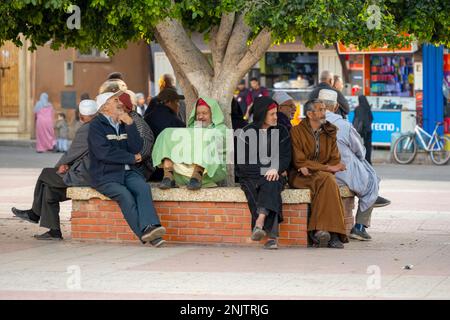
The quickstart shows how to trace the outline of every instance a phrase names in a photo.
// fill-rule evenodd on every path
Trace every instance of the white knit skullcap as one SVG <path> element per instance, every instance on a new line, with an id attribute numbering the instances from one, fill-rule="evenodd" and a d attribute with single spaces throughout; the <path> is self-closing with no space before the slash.
<path id="1" fill-rule="evenodd" d="M 87 99 L 88 100 L 82 100 L 79 105 L 79 112 L 81 115 L 88 116 L 95 114 L 97 111 L 97 104 L 95 100 L 91 100 Z"/>
<path id="2" fill-rule="evenodd" d="M 326 101 L 335 102 L 337 102 L 337 97 L 338 95 L 336 91 L 328 89 L 321 89 L 319 93 L 318 99 Z"/>

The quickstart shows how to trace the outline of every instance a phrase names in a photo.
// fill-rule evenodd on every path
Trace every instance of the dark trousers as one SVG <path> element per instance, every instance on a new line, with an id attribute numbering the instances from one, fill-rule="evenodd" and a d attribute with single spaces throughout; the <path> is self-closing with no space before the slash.
<path id="1" fill-rule="evenodd" d="M 102 184 L 96 188 L 98 191 L 111 199 L 118 202 L 120 208 L 128 224 L 134 233 L 140 238 L 142 234 L 143 229 L 149 225 L 159 225 L 160 221 L 153 204 L 150 185 L 146 183 L 144 177 L 140 174 L 132 170 L 125 171 L 125 183 L 122 184 L 114 182 Z"/>
<path id="2" fill-rule="evenodd" d="M 66 191 L 67 187 L 60 176 L 56 173 L 58 169 L 54 168 L 44 168 L 41 173 L 36 183 L 32 208 L 33 212 L 40 217 L 40 226 L 51 229 L 60 230 L 60 219 L 59 215 L 60 207 L 59 202 L 69 200 L 66 196 Z"/>
<path id="3" fill-rule="evenodd" d="M 364 142 L 364 146 L 366 150 L 366 154 L 365 159 L 371 164 L 372 164 L 371 160 L 372 146 L 372 131 L 368 131 L 370 132 L 364 132 L 362 136 Z"/>
<path id="4" fill-rule="evenodd" d="M 284 184 L 284 177 L 277 181 L 267 181 L 265 177 L 262 176 L 258 178 L 241 178 L 240 180 L 241 188 L 244 192 L 246 196 L 251 214 L 252 214 L 252 230 L 254 227 L 257 219 L 260 213 L 266 215 L 263 229 L 265 230 L 270 238 L 277 238 L 279 234 L 279 225 L 283 220 L 281 209 L 282 204 L 281 195 Z"/>

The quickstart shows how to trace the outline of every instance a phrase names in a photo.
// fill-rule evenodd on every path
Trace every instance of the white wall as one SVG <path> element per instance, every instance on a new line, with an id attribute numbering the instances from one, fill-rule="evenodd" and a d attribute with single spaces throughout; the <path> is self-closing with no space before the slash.
<path id="1" fill-rule="evenodd" d="M 319 53 L 319 77 L 321 73 L 321 72 L 325 70 L 331 71 L 333 73 L 342 77 L 342 69 L 340 61 L 338 56 L 335 50 L 331 50 L 320 50 Z"/>

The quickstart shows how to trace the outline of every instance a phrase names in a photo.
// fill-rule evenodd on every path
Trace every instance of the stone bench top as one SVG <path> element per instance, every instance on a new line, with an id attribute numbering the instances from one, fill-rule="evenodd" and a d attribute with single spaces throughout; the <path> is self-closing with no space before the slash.
<path id="1" fill-rule="evenodd" d="M 152 196 L 154 201 L 169 201 L 192 202 L 236 202 L 238 203 L 247 202 L 244 192 L 238 187 L 227 187 L 205 188 L 195 191 L 188 190 L 184 187 L 165 190 L 159 189 L 155 184 L 151 184 L 152 188 Z M 67 197 L 73 200 L 88 200 L 96 198 L 103 200 L 109 200 L 109 198 L 101 194 L 94 189 L 89 187 L 69 187 L 67 190 Z M 285 189 L 282 193 L 282 197 L 283 203 L 290 204 L 311 203 L 310 189 Z M 355 195 L 347 186 L 340 186 L 340 193 L 342 198 L 349 198 Z"/>

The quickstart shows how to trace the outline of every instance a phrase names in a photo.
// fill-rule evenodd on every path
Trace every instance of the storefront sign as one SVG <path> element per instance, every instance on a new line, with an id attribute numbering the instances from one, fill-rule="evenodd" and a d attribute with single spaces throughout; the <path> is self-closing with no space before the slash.
<path id="1" fill-rule="evenodd" d="M 366 96 L 369 103 L 374 111 L 379 110 L 403 110 L 416 111 L 416 99 L 413 97 L 404 97 L 382 96 Z M 350 110 L 354 110 L 358 105 L 358 96 L 345 96 L 350 106 Z"/>
<path id="2" fill-rule="evenodd" d="M 373 111 L 373 115 L 374 119 L 372 125 L 372 143 L 375 145 L 390 145 L 391 141 L 391 135 L 396 132 L 401 132 L 401 116 L 402 112 L 396 111 Z M 349 121 L 352 122 L 354 117 L 354 112 L 349 113 Z"/>
<path id="3" fill-rule="evenodd" d="M 352 45 L 346 46 L 342 43 L 338 43 L 338 48 L 339 54 L 376 54 L 407 53 L 412 53 L 418 50 L 417 42 L 413 41 L 410 45 L 400 48 L 394 49 L 389 49 L 387 45 L 383 47 L 374 47 L 374 48 L 358 50 L 357 46 Z"/>

